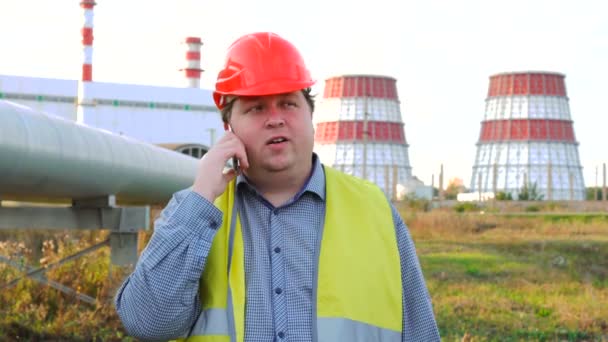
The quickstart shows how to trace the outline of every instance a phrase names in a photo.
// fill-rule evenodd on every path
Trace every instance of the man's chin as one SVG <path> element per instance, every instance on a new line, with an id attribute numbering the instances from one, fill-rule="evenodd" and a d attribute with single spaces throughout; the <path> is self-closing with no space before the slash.
<path id="1" fill-rule="evenodd" d="M 274 166 L 269 166 L 265 168 L 268 172 L 273 173 L 278 173 L 285 172 L 289 170 L 289 167 L 285 166 L 276 166 L 272 165 Z"/>
<path id="2" fill-rule="evenodd" d="M 287 161 L 270 161 L 266 163 L 264 163 L 263 167 L 266 171 L 274 173 L 284 172 L 289 170 L 291 165 L 292 164 Z"/>

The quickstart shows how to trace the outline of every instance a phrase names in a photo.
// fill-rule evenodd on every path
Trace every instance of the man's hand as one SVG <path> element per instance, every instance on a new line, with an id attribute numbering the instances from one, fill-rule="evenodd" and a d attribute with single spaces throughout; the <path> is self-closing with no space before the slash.
<path id="1" fill-rule="evenodd" d="M 207 152 L 199 162 L 199 165 L 193 188 L 193 190 L 211 202 L 224 192 L 227 184 L 237 175 L 235 169 L 225 170 L 225 166 L 228 160 L 235 156 L 238 160 L 240 169 L 245 169 L 249 167 L 245 147 L 239 138 L 233 132 L 226 132 L 224 136 Z"/>

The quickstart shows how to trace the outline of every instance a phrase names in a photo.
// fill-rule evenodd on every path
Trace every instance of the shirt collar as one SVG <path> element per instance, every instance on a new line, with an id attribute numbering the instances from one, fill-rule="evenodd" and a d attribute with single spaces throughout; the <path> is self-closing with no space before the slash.
<path id="1" fill-rule="evenodd" d="M 309 177 L 304 185 L 296 195 L 294 198 L 296 199 L 300 197 L 303 193 L 310 192 L 316 194 L 320 199 L 325 200 L 325 176 L 323 167 L 316 153 L 313 153 L 312 158 L 312 171 Z M 256 193 L 258 193 L 254 186 L 251 184 L 245 175 L 241 173 L 241 174 L 237 176 L 236 183 L 237 187 L 241 187 L 243 183 L 247 187 L 252 190 Z"/>

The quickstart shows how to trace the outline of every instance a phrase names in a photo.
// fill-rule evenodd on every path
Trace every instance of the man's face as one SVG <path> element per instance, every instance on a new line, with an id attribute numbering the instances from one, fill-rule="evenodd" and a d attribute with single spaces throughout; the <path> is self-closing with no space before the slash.
<path id="1" fill-rule="evenodd" d="M 312 113 L 304 96 L 300 90 L 290 93 L 251 97 L 239 97 L 234 103 L 230 119 L 230 124 L 234 133 L 239 137 L 245 146 L 251 170 L 261 169 L 270 172 L 287 171 L 291 169 L 310 166 L 314 140 L 314 131 L 312 123 Z"/>

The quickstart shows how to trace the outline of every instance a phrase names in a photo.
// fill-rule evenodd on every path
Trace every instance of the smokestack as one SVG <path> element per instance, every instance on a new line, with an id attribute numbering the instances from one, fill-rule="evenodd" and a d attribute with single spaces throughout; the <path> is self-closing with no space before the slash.
<path id="1" fill-rule="evenodd" d="M 185 75 L 187 79 L 187 86 L 191 88 L 200 88 L 200 77 L 203 70 L 200 67 L 200 51 L 202 44 L 203 46 L 201 39 L 198 37 L 187 37 L 185 41 L 187 45 L 186 58 L 186 68 L 180 70 L 185 71 Z"/>
<path id="2" fill-rule="evenodd" d="M 83 15 L 84 23 L 81 31 L 83 48 L 83 55 L 82 74 L 81 79 L 78 85 L 78 104 L 76 121 L 80 123 L 85 123 L 86 107 L 94 105 L 93 101 L 89 98 L 87 89 L 92 79 L 93 29 L 93 9 L 96 4 L 93 0 L 81 0 L 80 5 L 83 10 Z"/>
<path id="3" fill-rule="evenodd" d="M 84 18 L 84 22 L 83 27 L 81 31 L 82 35 L 83 53 L 82 77 L 81 80 L 91 82 L 92 80 L 92 61 L 93 29 L 93 7 L 97 4 L 92 0 L 83 0 L 79 3 L 83 10 Z"/>

